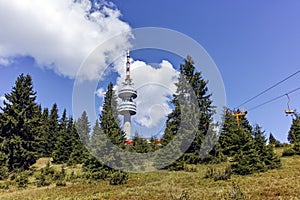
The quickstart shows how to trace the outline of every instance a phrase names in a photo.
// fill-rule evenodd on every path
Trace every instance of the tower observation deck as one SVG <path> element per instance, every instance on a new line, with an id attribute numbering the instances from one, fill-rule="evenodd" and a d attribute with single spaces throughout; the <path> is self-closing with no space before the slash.
<path id="1" fill-rule="evenodd" d="M 137 98 L 137 92 L 134 87 L 134 85 L 131 78 L 130 77 L 130 57 L 129 50 L 127 54 L 126 71 L 126 76 L 125 80 L 120 88 L 118 92 L 118 97 L 121 98 L 121 102 L 118 107 L 118 110 L 119 114 L 124 116 L 123 131 L 124 131 L 126 135 L 126 139 L 129 140 L 131 136 L 131 116 L 136 114 L 136 102 L 134 102 L 134 99 Z"/>

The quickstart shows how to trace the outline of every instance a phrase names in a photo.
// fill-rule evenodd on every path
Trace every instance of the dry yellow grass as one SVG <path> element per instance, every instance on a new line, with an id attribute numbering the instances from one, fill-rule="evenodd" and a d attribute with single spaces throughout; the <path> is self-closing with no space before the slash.
<path id="1" fill-rule="evenodd" d="M 73 184 L 69 183 L 66 187 L 56 187 L 52 185 L 48 187 L 36 188 L 32 186 L 27 189 L 20 190 L 13 188 L 9 190 L 0 190 L 0 200 L 11 199 L 86 199 L 178 199 L 184 195 L 190 199 L 229 199 L 229 194 L 233 192 L 232 183 L 233 181 L 238 184 L 245 197 L 250 200 L 254 199 L 300 199 L 300 156 L 282 158 L 283 168 L 276 170 L 272 170 L 265 173 L 255 174 L 248 176 L 232 176 L 231 180 L 227 181 L 214 181 L 211 179 L 205 179 L 204 176 L 208 166 L 201 165 L 197 166 L 198 172 L 178 172 L 160 171 L 148 173 L 136 174 L 131 174 L 127 184 L 118 186 L 110 186 L 107 181 L 103 181 L 93 184 L 79 183 Z"/>

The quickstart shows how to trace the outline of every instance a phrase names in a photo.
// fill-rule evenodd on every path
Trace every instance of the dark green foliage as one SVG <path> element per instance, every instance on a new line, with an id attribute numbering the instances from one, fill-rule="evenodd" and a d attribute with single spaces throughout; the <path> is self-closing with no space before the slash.
<path id="1" fill-rule="evenodd" d="M 266 139 L 264 133 L 258 125 L 256 125 L 253 130 L 253 135 L 255 147 L 259 154 L 260 160 L 265 165 L 267 169 L 273 169 L 278 168 L 282 165 L 281 164 L 279 157 L 275 155 L 273 146 L 267 146 L 266 143 L 267 140 Z"/>
<path id="2" fill-rule="evenodd" d="M 52 152 L 55 150 L 55 146 L 57 142 L 57 140 L 59 136 L 59 125 L 58 118 L 59 120 L 57 104 L 53 104 L 52 109 L 51 109 L 48 121 L 49 131 L 47 135 L 46 134 L 46 139 L 47 143 L 46 147 L 45 147 L 47 151 L 47 156 L 52 156 Z"/>
<path id="3" fill-rule="evenodd" d="M 86 114 L 84 111 L 82 115 L 75 124 L 75 126 L 70 127 L 70 137 L 72 149 L 71 153 L 68 160 L 68 164 L 70 165 L 83 163 L 84 161 L 88 156 L 88 152 L 85 146 L 85 145 L 88 146 L 89 141 L 90 123 Z M 81 133 L 80 135 L 78 132 L 79 130 Z"/>
<path id="4" fill-rule="evenodd" d="M 231 114 L 234 113 L 227 108 L 225 108 L 224 113 L 224 121 L 220 136 L 218 142 L 220 143 L 221 147 L 223 150 L 224 155 L 229 156 L 234 156 L 240 149 L 245 143 L 247 141 L 248 141 L 252 133 L 252 128 L 249 123 L 245 116 L 240 117 L 240 126 L 236 120 L 235 116 Z M 238 112 L 240 111 L 235 111 Z"/>
<path id="5" fill-rule="evenodd" d="M 48 143 L 49 143 L 48 139 L 49 130 L 49 126 L 48 122 L 49 114 L 48 108 L 46 108 L 42 111 L 44 112 L 39 116 L 41 124 L 39 128 L 38 133 L 36 140 L 36 150 L 39 158 L 40 157 L 45 157 L 49 156 L 48 151 Z"/>
<path id="6" fill-rule="evenodd" d="M 149 152 L 150 148 L 150 144 L 147 140 L 142 138 L 136 133 L 135 137 L 133 139 L 133 143 L 130 147 L 130 151 L 131 150 L 138 153 L 145 153 Z"/>
<path id="7" fill-rule="evenodd" d="M 9 174 L 8 165 L 8 157 L 7 155 L 0 151 L 0 180 L 2 180 L 7 179 Z"/>
<path id="8" fill-rule="evenodd" d="M 74 130 L 73 125 L 74 127 L 73 120 L 74 119 L 70 118 L 69 121 L 66 116 L 66 110 L 64 109 L 62 116 L 60 120 L 59 127 L 59 133 L 55 147 L 55 148 L 52 154 L 53 159 L 53 163 L 62 164 L 62 163 L 66 163 L 69 159 L 69 157 L 72 151 L 72 144 L 71 137 L 72 133 Z"/>
<path id="9" fill-rule="evenodd" d="M 110 83 L 109 84 L 106 91 L 104 100 L 103 109 L 100 116 L 100 126 L 103 134 L 114 144 L 120 147 L 120 148 L 124 148 L 125 139 L 125 135 L 123 131 L 122 131 L 120 127 L 120 123 L 118 119 L 117 102 L 117 97 L 114 90 L 113 89 L 113 85 L 114 84 Z"/>
<path id="10" fill-rule="evenodd" d="M 239 142 L 237 146 L 237 152 L 238 153 L 234 154 L 234 159 L 235 163 L 233 164 L 232 165 L 232 169 L 235 174 L 244 175 L 253 174 L 251 173 L 258 172 L 262 172 L 267 170 L 267 168 L 264 163 L 261 159 L 260 152 L 256 149 L 261 148 L 255 145 L 261 144 L 261 140 L 260 140 L 256 142 L 255 141 L 248 132 L 245 131 L 241 125 L 239 128 Z"/>
<path id="11" fill-rule="evenodd" d="M 128 178 L 128 173 L 123 172 L 119 171 L 116 171 L 110 175 L 110 179 L 109 181 L 110 185 L 118 185 L 125 184 L 127 182 Z"/>
<path id="12" fill-rule="evenodd" d="M 258 152 L 255 150 L 253 145 L 249 145 L 250 149 L 247 152 L 239 151 L 239 153 L 235 155 L 234 160 L 235 162 L 232 166 L 233 173 L 241 175 L 246 175 L 251 174 L 255 172 L 262 172 L 266 171 L 266 166 L 260 161 Z"/>
<path id="13" fill-rule="evenodd" d="M 85 145 L 87 145 L 89 142 L 90 125 L 86 111 L 84 111 L 81 116 L 77 121 L 75 124 L 76 129 L 79 136 L 80 136 L 81 142 Z"/>
<path id="14" fill-rule="evenodd" d="M 202 157 L 201 163 L 212 164 L 217 164 L 223 162 L 225 162 L 227 159 L 227 157 L 223 154 L 222 149 L 218 141 L 208 155 L 206 155 L 203 159 Z"/>
<path id="15" fill-rule="evenodd" d="M 109 172 L 111 169 L 105 166 L 98 160 L 93 156 L 91 155 L 88 157 L 83 164 L 84 177 L 87 179 L 95 180 L 97 181 L 101 180 L 105 180 L 108 176 Z"/>
<path id="16" fill-rule="evenodd" d="M 104 100 L 103 109 L 100 116 L 100 125 L 97 120 L 95 127 L 93 128 L 93 132 L 89 146 L 89 151 L 100 160 L 105 165 L 109 166 L 109 168 L 124 167 L 128 163 L 121 163 L 121 157 L 120 153 L 119 148 L 125 149 L 125 136 L 124 132 L 120 129 L 120 123 L 118 119 L 117 102 L 117 97 L 113 88 L 112 83 L 109 83 L 107 90 Z"/>
<path id="17" fill-rule="evenodd" d="M 163 137 L 163 141 L 162 145 L 165 146 L 168 144 L 179 134 L 183 141 L 188 141 L 189 137 L 194 137 L 184 156 L 175 162 L 182 162 L 193 164 L 200 163 L 201 161 L 199 154 L 201 148 L 207 149 L 211 148 L 211 142 L 203 143 L 203 140 L 212 124 L 212 116 L 215 112 L 210 99 L 211 95 L 208 93 L 207 82 L 202 77 L 200 72 L 196 72 L 193 60 L 189 55 L 180 67 L 180 75 L 178 80 L 176 93 L 173 97 L 172 103 L 174 107 L 173 111 L 168 116 L 166 127 Z M 178 151 L 177 154 L 181 153 L 180 150 L 183 144 L 178 144 L 174 147 L 174 151 Z M 173 169 L 173 165 L 169 166 Z"/>
<path id="18" fill-rule="evenodd" d="M 40 116 L 40 112 L 39 107 L 35 102 L 36 98 L 36 93 L 33 89 L 32 80 L 29 75 L 25 76 L 22 74 L 16 79 L 15 85 L 12 89 L 11 93 L 5 95 L 6 101 L 4 101 L 4 107 L 0 109 L 3 111 L 0 116 L 1 131 L 0 134 L 0 151 L 7 155 L 7 165 L 9 171 L 20 170 L 25 170 L 29 168 L 35 162 L 37 157 L 36 146 L 36 140 L 40 124 L 40 120 L 38 116 Z"/>
<path id="19" fill-rule="evenodd" d="M 296 117 L 293 121 L 288 134 L 288 141 L 291 143 L 295 143 L 300 142 L 300 116 L 298 115 L 296 115 Z"/>

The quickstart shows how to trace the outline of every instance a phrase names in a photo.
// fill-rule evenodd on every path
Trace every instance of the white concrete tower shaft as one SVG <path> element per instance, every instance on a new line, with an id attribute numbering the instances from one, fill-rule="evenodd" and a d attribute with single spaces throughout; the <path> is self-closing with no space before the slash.
<path id="1" fill-rule="evenodd" d="M 126 69 L 126 75 L 125 80 L 120 88 L 118 92 L 118 97 L 121 98 L 121 102 L 118 108 L 119 114 L 123 115 L 124 117 L 123 131 L 125 132 L 127 141 L 128 140 L 130 140 L 131 136 L 131 116 L 136 114 L 136 104 L 134 100 L 137 96 L 137 92 L 134 87 L 134 85 L 130 76 L 130 57 L 129 50 L 127 54 Z"/>

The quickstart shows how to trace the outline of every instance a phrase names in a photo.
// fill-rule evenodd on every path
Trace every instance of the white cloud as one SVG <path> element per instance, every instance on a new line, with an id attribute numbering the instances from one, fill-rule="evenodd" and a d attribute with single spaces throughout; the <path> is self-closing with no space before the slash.
<path id="1" fill-rule="evenodd" d="M 4 96 L 0 96 L 0 101 L 2 102 L 6 100 L 5 96 L 3 95 Z"/>
<path id="2" fill-rule="evenodd" d="M 158 65 L 160 66 L 156 68 L 141 61 L 136 61 L 132 62 L 131 67 L 131 77 L 138 92 L 138 98 L 136 99 L 137 105 L 137 114 L 132 118 L 136 121 L 143 126 L 149 128 L 159 128 L 155 132 L 159 131 L 161 127 L 165 124 L 166 117 L 171 111 L 170 105 L 168 104 L 170 100 L 170 96 L 175 93 L 176 89 L 175 83 L 177 82 L 179 73 L 175 70 L 170 62 L 164 60 Z M 124 61 L 120 61 L 122 62 L 117 63 L 115 67 L 120 76 L 117 81 L 117 85 L 121 85 L 125 78 L 125 74 Z"/>
<path id="3" fill-rule="evenodd" d="M 0 56 L 0 66 L 7 66 L 11 64 L 11 60 L 7 58 L 1 58 Z"/>
<path id="4" fill-rule="evenodd" d="M 98 97 L 103 98 L 104 98 L 106 92 L 105 92 L 104 88 L 100 88 L 98 89 L 97 89 L 96 93 Z"/>
<path id="5" fill-rule="evenodd" d="M 12 0 L 10 1 L 0 1 L 0 64 L 9 64 L 8 58 L 23 56 L 32 56 L 40 66 L 45 66 L 52 69 L 59 74 L 72 78 L 75 77 L 80 65 L 89 54 L 100 44 L 121 33 L 131 31 L 128 24 L 120 20 L 121 12 L 106 3 L 98 8 L 100 9 L 91 12 L 91 4 L 89 0 L 83 0 L 75 2 L 72 0 L 50 0 L 46 1 L 30 0 Z M 126 34 L 117 40 L 110 41 L 108 45 L 103 45 L 96 58 L 85 68 L 81 74 L 81 78 L 89 80 L 94 80 L 98 78 L 105 66 L 113 60 L 115 56 L 123 53 L 130 45 L 128 41 L 130 34 Z"/>

